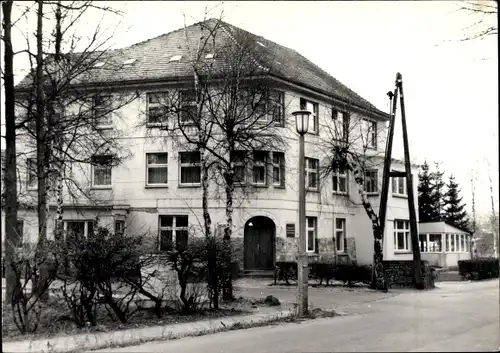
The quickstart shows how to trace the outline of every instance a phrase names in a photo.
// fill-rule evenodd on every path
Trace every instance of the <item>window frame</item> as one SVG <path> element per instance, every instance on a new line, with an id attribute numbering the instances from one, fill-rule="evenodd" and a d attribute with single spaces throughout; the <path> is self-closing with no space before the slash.
<path id="1" fill-rule="evenodd" d="M 274 187 L 284 188 L 285 186 L 285 172 L 286 168 L 285 153 L 283 152 L 278 152 L 274 151 L 276 152 L 272 152 L 271 160 L 272 168 L 272 183 Z M 279 169 L 279 182 L 275 182 L 274 173 L 275 169 Z M 279 157 L 278 158 L 278 162 L 275 162 L 275 156 Z"/>
<path id="2" fill-rule="evenodd" d="M 189 231 L 188 233 L 189 225 L 189 216 L 187 215 L 175 214 L 177 215 L 165 214 L 160 214 L 158 217 L 158 246 L 157 250 L 161 253 L 167 252 L 172 250 L 177 249 L 177 231 L 187 231 L 187 243 L 189 243 Z M 169 249 L 162 250 L 162 246 L 161 231 L 168 231 L 172 231 L 171 248 Z M 172 226 L 162 226 L 161 219 L 162 221 L 162 217 L 172 217 Z M 178 219 L 182 217 L 187 219 L 187 226 L 177 226 Z"/>
<path id="3" fill-rule="evenodd" d="M 407 184 L 406 177 L 391 177 L 391 182 L 392 186 L 391 188 L 393 197 L 394 196 L 407 198 L 408 197 L 407 190 Z M 403 181 L 403 193 L 400 193 L 401 181 Z"/>
<path id="4" fill-rule="evenodd" d="M 63 239 L 54 239 L 57 240 L 62 240 L 67 241 L 68 223 L 84 223 L 84 230 L 83 239 L 88 239 L 89 233 L 88 235 L 89 229 L 89 223 L 92 223 L 92 230 L 95 230 L 96 225 L 97 225 L 95 220 L 91 219 L 81 219 L 83 220 L 77 219 L 67 219 L 62 221 L 63 223 Z M 57 227 L 57 220 L 56 222 L 56 229 Z"/>
<path id="5" fill-rule="evenodd" d="M 197 187 L 201 185 L 201 155 L 200 151 L 181 151 L 178 155 L 179 174 L 178 175 L 178 185 L 182 187 Z M 182 168 L 198 168 L 199 170 L 199 182 L 189 183 L 183 183 L 182 180 Z M 198 162 L 182 162 L 182 156 L 183 154 L 187 154 L 189 153 L 198 154 L 199 160 Z"/>
<path id="6" fill-rule="evenodd" d="M 37 190 L 38 188 L 37 166 L 37 159 L 35 158 L 27 158 L 27 163 L 26 161 L 27 166 L 27 170 L 26 179 L 27 190 Z M 33 176 L 33 181 L 34 182 L 30 183 L 30 180 Z M 32 166 L 30 166 L 30 164 L 34 164 L 34 171 Z"/>
<path id="7" fill-rule="evenodd" d="M 333 173 L 332 178 L 332 183 L 333 193 L 337 195 L 347 195 L 349 191 L 348 175 L 348 171 L 346 170 L 338 170 Z M 340 191 L 339 185 L 342 178 L 345 182 L 345 191 Z"/>
<path id="8" fill-rule="evenodd" d="M 308 110 L 307 107 L 308 103 L 312 105 L 312 109 L 310 117 L 314 118 L 313 119 L 314 126 L 314 130 L 311 129 L 311 120 L 309 120 L 309 123 L 308 134 L 319 135 L 319 103 L 310 100 L 305 98 L 300 98 L 300 109 L 303 110 Z"/>
<path id="9" fill-rule="evenodd" d="M 113 185 L 113 172 L 112 174 L 113 166 L 111 165 L 112 157 L 113 156 L 107 155 L 97 155 L 92 157 L 93 159 L 98 158 L 105 158 L 110 160 L 108 165 L 107 165 L 103 163 L 99 165 L 98 165 L 93 161 L 91 165 L 91 184 L 92 188 L 97 189 L 111 189 Z M 109 169 L 109 174 L 110 174 L 109 178 L 110 182 L 109 184 L 96 184 L 95 181 L 95 175 L 96 171 L 96 167 L 103 169 Z"/>
<path id="10" fill-rule="evenodd" d="M 116 220 L 115 221 L 114 226 L 115 226 L 114 230 L 115 234 L 125 234 L 125 221 L 123 220 L 118 220 L 120 219 Z M 118 226 L 119 225 L 121 226 Z"/>
<path id="11" fill-rule="evenodd" d="M 336 252 L 339 253 L 345 253 L 347 252 L 346 241 L 347 237 L 345 236 L 347 235 L 346 228 L 347 219 L 343 217 L 336 217 L 334 220 L 334 229 L 336 248 Z M 339 230 L 338 225 L 337 221 L 341 221 L 342 225 L 342 226 Z M 341 241 L 339 241 L 339 232 L 341 235 Z"/>
<path id="12" fill-rule="evenodd" d="M 340 110 L 334 107 L 332 107 L 332 119 L 334 123 L 334 127 L 335 131 L 334 135 L 334 139 L 338 141 L 342 141 L 344 142 L 348 141 L 349 130 L 349 115 L 346 111 Z M 339 136 L 339 118 L 340 114 L 342 117 L 341 123 L 340 125 L 342 129 L 340 139 Z"/>
<path id="13" fill-rule="evenodd" d="M 241 180 L 236 180 L 236 177 L 233 184 L 238 185 L 243 185 L 246 183 L 247 179 L 247 167 L 245 163 L 245 161 L 247 158 L 247 151 L 243 150 L 235 150 L 233 155 L 232 158 L 233 170 L 235 178 L 237 174 L 236 172 L 236 168 L 242 168 L 243 170 L 243 179 Z M 238 157 L 242 157 L 241 159 Z"/>
<path id="14" fill-rule="evenodd" d="M 265 151 L 255 150 L 256 151 L 252 151 L 252 175 L 251 180 L 252 178 L 252 184 L 255 186 L 264 187 L 268 185 L 267 165 L 268 165 L 269 152 Z M 264 172 L 264 181 L 262 182 L 257 182 L 255 179 L 255 168 L 263 168 Z M 257 161 L 256 155 L 257 155 L 260 154 L 265 157 L 263 161 Z"/>
<path id="15" fill-rule="evenodd" d="M 361 125 L 362 123 L 362 134 L 367 134 L 366 139 L 364 146 L 365 147 L 369 149 L 377 149 L 377 141 L 378 135 L 377 126 L 377 122 L 373 120 L 365 118 L 362 118 Z"/>
<path id="16" fill-rule="evenodd" d="M 113 112 L 109 111 L 110 109 L 110 101 L 112 101 L 113 96 L 109 94 L 103 95 L 98 95 L 92 96 L 92 115 L 94 123 L 96 129 L 100 130 L 111 129 L 113 128 Z M 107 111 L 108 109 L 108 113 L 98 116 L 97 112 L 102 111 L 102 110 Z M 102 122 L 103 117 L 109 119 L 109 122 L 104 124 Z M 98 100 L 101 100 L 99 104 L 98 105 Z"/>
<path id="17" fill-rule="evenodd" d="M 307 157 L 305 157 L 305 170 L 306 176 L 305 174 L 306 190 L 309 191 L 319 191 L 319 159 Z M 316 187 L 310 187 L 310 176 L 313 172 L 315 175 L 316 183 Z M 309 168 L 309 161 L 316 161 L 316 167 L 314 168 Z"/>
<path id="18" fill-rule="evenodd" d="M 410 228 L 410 221 L 402 219 L 394 219 L 393 223 L 394 245 L 394 253 L 408 253 L 412 251 L 411 249 Z M 401 250 L 398 245 L 399 245 L 398 233 L 403 233 L 404 238 L 403 239 L 403 247 Z M 403 228 L 397 228 L 398 222 L 403 222 Z"/>
<path id="19" fill-rule="evenodd" d="M 168 171 L 169 167 L 168 158 L 168 152 L 146 152 L 145 154 L 146 172 L 145 179 L 146 183 L 146 187 L 152 187 L 150 188 L 161 187 L 167 187 L 168 185 Z M 152 168 L 166 168 L 167 179 L 167 183 L 150 183 L 149 180 L 149 169 Z M 148 157 L 150 155 L 157 155 L 160 154 L 166 154 L 167 159 L 167 163 L 165 164 L 156 164 L 158 163 L 149 164 Z"/>
<path id="20" fill-rule="evenodd" d="M 306 229 L 306 252 L 309 253 L 316 253 L 317 251 L 317 230 L 317 224 L 318 226 L 317 217 L 315 216 L 307 216 L 306 219 L 306 225 L 305 223 Z M 309 231 L 313 231 L 314 236 L 313 249 L 314 250 L 309 250 Z M 309 227 L 309 221 L 310 219 L 314 220 L 314 225 L 313 227 Z"/>
<path id="21" fill-rule="evenodd" d="M 156 102 L 150 103 L 150 97 L 162 97 L 160 98 L 168 97 L 169 91 L 154 91 L 152 92 L 146 92 L 146 127 L 158 127 L 163 125 L 163 124 L 168 122 L 169 117 L 167 113 L 167 110 L 164 104 L 160 102 Z M 159 108 L 163 111 L 164 119 L 160 121 L 152 122 L 150 120 L 151 115 L 150 114 L 150 108 Z"/>
<path id="22" fill-rule="evenodd" d="M 190 126 L 195 125 L 195 118 L 198 112 L 198 108 L 196 98 L 196 91 L 193 89 L 183 89 L 179 91 L 179 101 L 181 109 L 179 113 L 179 123 L 183 126 Z M 194 107 L 195 111 L 194 116 L 191 116 L 191 113 L 187 113 L 187 107 Z M 194 94 L 194 100 L 190 100 L 184 99 L 186 93 L 190 94 Z M 185 115 L 183 114 L 189 114 L 188 120 L 184 119 Z"/>
<path id="23" fill-rule="evenodd" d="M 366 194 L 371 195 L 377 195 L 379 194 L 378 177 L 378 169 L 366 169 L 364 172 L 364 181 L 363 181 Z M 368 180 L 367 173 L 375 173 L 375 176 L 370 178 L 370 179 L 375 188 L 375 191 L 368 191 L 367 182 Z"/>

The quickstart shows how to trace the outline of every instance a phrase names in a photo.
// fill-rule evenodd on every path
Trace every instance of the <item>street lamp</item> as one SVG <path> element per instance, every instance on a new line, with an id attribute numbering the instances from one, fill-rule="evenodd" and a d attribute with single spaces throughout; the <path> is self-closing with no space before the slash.
<path id="1" fill-rule="evenodd" d="M 308 131 L 310 111 L 301 110 L 291 113 L 295 116 L 296 122 L 296 129 L 299 135 L 299 249 L 297 265 L 298 273 L 298 291 L 297 295 L 298 309 L 298 316 L 304 316 L 308 311 L 308 260 L 306 240 L 306 228 L 305 197 L 305 168 L 304 145 L 304 136 Z"/>

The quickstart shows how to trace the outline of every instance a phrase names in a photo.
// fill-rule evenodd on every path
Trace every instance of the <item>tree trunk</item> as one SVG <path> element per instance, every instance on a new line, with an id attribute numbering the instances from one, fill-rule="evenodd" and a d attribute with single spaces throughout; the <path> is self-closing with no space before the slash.
<path id="1" fill-rule="evenodd" d="M 46 245 L 47 239 L 47 218 L 48 214 L 47 191 L 47 185 L 46 181 L 47 175 L 48 152 L 46 146 L 46 123 L 43 69 L 43 1 L 37 1 L 38 5 L 37 16 L 37 32 L 36 36 L 37 40 L 36 73 L 35 79 L 36 95 L 36 138 L 37 160 L 37 193 L 38 233 L 38 242 L 36 252 L 39 259 L 47 259 Z M 44 284 L 43 282 L 48 278 L 46 265 L 42 264 L 40 271 L 40 278 L 34 289 L 44 300 L 48 299 L 48 290 L 45 295 L 42 291 Z"/>
<path id="2" fill-rule="evenodd" d="M 18 208 L 17 203 L 16 142 L 15 119 L 15 100 L 14 85 L 13 62 L 13 51 L 11 39 L 11 13 L 13 1 L 9 0 L 2 3 L 4 36 L 3 40 L 5 45 L 4 58 L 5 121 L 6 125 L 6 133 L 5 137 L 6 145 L 5 168 L 4 183 L 5 181 L 5 229 L 6 233 L 4 246 L 6 250 L 5 258 L 6 264 L 5 268 L 6 272 L 6 297 L 9 302 L 11 300 L 17 281 L 16 271 L 13 268 L 16 248 L 21 244 L 21 234 L 19 234 L 17 224 L 17 214 Z"/>
<path id="3" fill-rule="evenodd" d="M 234 182 L 234 172 L 231 165 L 230 170 L 225 173 L 225 179 L 226 183 L 225 187 L 226 199 L 226 225 L 224 229 L 223 244 L 223 258 L 224 268 L 222 288 L 223 292 L 223 300 L 227 301 L 234 299 L 233 295 L 231 265 L 232 252 L 231 245 L 231 241 L 233 222 L 233 204 Z"/>

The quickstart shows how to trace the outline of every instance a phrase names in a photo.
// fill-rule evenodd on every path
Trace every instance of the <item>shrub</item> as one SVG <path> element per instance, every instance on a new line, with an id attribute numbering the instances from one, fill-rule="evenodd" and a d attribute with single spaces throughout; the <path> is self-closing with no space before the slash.
<path id="1" fill-rule="evenodd" d="M 326 281 L 326 285 L 328 285 L 330 280 L 335 279 L 335 265 L 332 263 L 311 263 L 309 266 L 309 277 L 314 278 L 319 281 L 319 285 L 321 285 L 324 279 Z"/>
<path id="2" fill-rule="evenodd" d="M 335 267 L 335 279 L 343 282 L 349 286 L 351 286 L 356 283 L 370 284 L 371 282 L 372 273 L 371 266 L 365 265 L 358 265 L 355 263 L 350 263 L 348 264 L 337 264 Z"/>
<path id="3" fill-rule="evenodd" d="M 298 276 L 297 267 L 297 263 L 295 262 L 276 262 L 275 268 L 274 279 L 274 284 L 276 285 L 278 281 L 283 280 L 285 281 L 288 286 L 290 284 L 289 280 L 297 280 L 297 274 Z"/>
<path id="4" fill-rule="evenodd" d="M 499 258 L 475 258 L 477 259 L 466 260 L 462 260 L 458 261 L 459 273 L 464 279 L 477 280 L 499 277 Z"/>

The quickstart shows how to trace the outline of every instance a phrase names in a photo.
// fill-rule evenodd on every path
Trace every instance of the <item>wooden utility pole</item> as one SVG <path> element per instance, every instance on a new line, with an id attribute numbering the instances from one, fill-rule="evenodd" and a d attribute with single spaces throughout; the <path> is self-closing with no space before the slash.
<path id="1" fill-rule="evenodd" d="M 418 235 L 416 215 L 413 188 L 413 180 L 411 172 L 411 167 L 407 129 L 405 111 L 402 78 L 401 74 L 397 72 L 396 84 L 400 92 L 400 98 L 402 122 L 405 165 L 405 166 L 408 201 L 408 205 L 410 222 L 410 228 L 414 266 L 415 285 L 417 289 L 424 289 L 424 284 L 422 276 L 421 263 L 421 258 Z"/>
<path id="2" fill-rule="evenodd" d="M 379 215 L 380 228 L 383 235 L 385 227 L 389 182 L 389 177 L 405 177 L 407 186 L 408 204 L 410 223 L 410 228 L 414 266 L 414 271 L 415 285 L 417 289 L 424 289 L 421 266 L 421 260 L 418 236 L 416 214 L 413 190 L 413 181 L 411 172 L 411 168 L 408 138 L 406 121 L 402 80 L 402 75 L 397 72 L 396 79 L 396 86 L 393 94 L 389 91 L 388 96 L 393 100 L 387 145 L 384 163 L 383 179 Z M 405 172 L 400 172 L 390 171 L 392 156 L 392 149 L 398 93 L 400 94 L 400 99 L 404 148 Z"/>
<path id="3" fill-rule="evenodd" d="M 496 214 L 495 209 L 494 199 L 493 188 L 493 184 L 491 176 L 491 171 L 490 164 L 488 159 L 486 159 L 486 161 L 488 165 L 488 171 L 489 185 L 490 191 L 491 207 L 492 211 L 491 220 L 492 231 L 494 243 L 493 242 L 494 248 L 494 257 L 498 259 L 498 237 L 499 235 L 497 230 L 498 226 Z"/>

